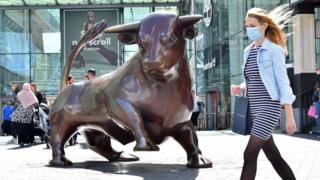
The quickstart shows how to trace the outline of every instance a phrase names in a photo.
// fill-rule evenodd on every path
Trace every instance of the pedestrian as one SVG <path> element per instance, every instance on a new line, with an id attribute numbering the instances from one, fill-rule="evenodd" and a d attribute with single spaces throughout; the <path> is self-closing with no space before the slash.
<path id="1" fill-rule="evenodd" d="M 91 68 L 87 71 L 86 78 L 89 80 L 91 80 L 95 78 L 96 74 L 96 73 L 95 69 Z"/>
<path id="2" fill-rule="evenodd" d="M 316 115 L 316 124 L 317 128 L 319 128 L 320 130 L 320 87 L 318 81 L 315 86 L 315 89 L 313 93 L 312 100 L 313 103 L 315 107 Z"/>
<path id="3" fill-rule="evenodd" d="M 191 91 L 192 95 L 193 101 L 194 106 L 193 104 L 193 109 L 192 113 L 191 120 L 194 126 L 197 127 L 198 125 L 198 120 L 200 113 L 203 113 L 204 111 L 204 104 L 196 94 L 194 90 Z"/>
<path id="4" fill-rule="evenodd" d="M 38 89 L 37 84 L 33 82 L 34 83 L 29 84 L 31 85 L 31 89 L 37 98 L 38 102 L 38 104 L 45 103 L 43 104 L 47 104 L 47 100 L 45 95 Z"/>
<path id="5" fill-rule="evenodd" d="M 4 106 L 3 109 L 2 114 L 2 118 L 3 122 L 1 126 L 3 134 L 6 135 L 11 135 L 11 115 L 13 111 L 13 108 L 11 100 L 8 100 Z"/>
<path id="6" fill-rule="evenodd" d="M 12 121 L 17 123 L 16 124 L 18 141 L 19 146 L 23 146 L 26 144 L 32 144 L 34 141 L 34 131 L 33 117 L 34 111 L 33 109 L 34 105 L 38 103 L 38 101 L 36 97 L 32 91 L 29 83 L 24 83 L 23 86 L 22 91 L 18 93 L 17 98 L 18 100 L 17 107 L 13 113 L 12 116 Z"/>
<path id="7" fill-rule="evenodd" d="M 11 84 L 12 96 L 13 101 L 12 104 L 14 106 L 14 110 L 17 106 L 17 100 L 18 102 L 17 98 L 17 94 L 21 91 L 21 86 L 17 84 Z"/>
<path id="8" fill-rule="evenodd" d="M 31 89 L 32 91 L 35 95 L 38 101 L 38 103 L 34 104 L 34 114 L 33 118 L 34 128 L 34 134 L 35 136 L 39 136 L 41 139 L 41 141 L 43 141 L 45 137 L 46 133 L 44 129 L 41 127 L 44 127 L 44 125 L 40 123 L 43 122 L 40 118 L 40 105 L 43 106 L 47 106 L 48 103 L 47 102 L 46 96 L 39 90 L 36 83 L 33 82 L 29 85 L 31 85 Z"/>
<path id="9" fill-rule="evenodd" d="M 275 20 L 285 20 L 290 19 L 290 12 L 287 6 L 280 6 L 268 14 L 266 10 L 255 8 L 248 10 L 245 23 L 248 37 L 253 43 L 248 46 L 244 51 L 244 62 L 243 71 L 245 79 L 245 83 L 231 86 L 231 92 L 239 93 L 244 89 L 249 99 L 249 105 L 253 123 L 250 136 L 249 141 L 244 152 L 244 162 L 240 180 L 251 180 L 255 179 L 258 154 L 262 148 L 266 156 L 273 166 L 276 171 L 282 179 L 289 180 L 295 179 L 294 173 L 286 162 L 281 156 L 279 151 L 276 146 L 273 138 L 272 133 L 280 118 L 281 114 L 281 106 L 284 106 L 286 117 L 286 129 L 288 134 L 291 135 L 296 132 L 296 126 L 293 114 L 292 105 L 295 99 L 291 88 L 286 69 L 285 59 L 286 53 L 286 39 L 281 27 L 271 18 L 270 14 L 278 18 Z"/>
<path id="10" fill-rule="evenodd" d="M 18 101 L 17 96 L 18 94 L 21 90 L 21 86 L 17 84 L 11 84 L 10 82 L 11 86 L 12 93 L 13 103 L 12 101 L 13 108 L 13 112 L 15 111 L 18 105 Z M 12 120 L 12 114 L 11 116 L 11 135 L 13 136 L 15 144 L 17 144 L 18 143 L 17 138 L 17 123 Z"/>

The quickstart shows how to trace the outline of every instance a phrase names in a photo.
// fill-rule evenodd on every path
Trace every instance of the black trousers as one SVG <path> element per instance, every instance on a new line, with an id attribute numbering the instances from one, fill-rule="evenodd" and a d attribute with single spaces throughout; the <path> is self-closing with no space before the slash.
<path id="1" fill-rule="evenodd" d="M 199 111 L 197 112 L 193 112 L 191 118 L 191 120 L 194 126 L 197 126 L 198 124 L 198 119 L 200 112 Z"/>
<path id="2" fill-rule="evenodd" d="M 18 144 L 29 144 L 33 143 L 35 139 L 34 138 L 34 127 L 33 123 L 17 123 L 17 132 L 18 140 Z"/>
<path id="3" fill-rule="evenodd" d="M 4 120 L 1 126 L 2 130 L 3 133 L 7 135 L 11 135 L 11 121 Z"/>

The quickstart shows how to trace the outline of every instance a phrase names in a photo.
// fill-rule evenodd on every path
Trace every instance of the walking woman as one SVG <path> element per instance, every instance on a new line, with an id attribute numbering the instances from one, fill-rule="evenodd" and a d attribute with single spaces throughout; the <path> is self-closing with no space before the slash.
<path id="1" fill-rule="evenodd" d="M 18 93 L 17 97 L 18 101 L 18 105 L 15 111 L 13 112 L 12 117 L 12 121 L 16 122 L 17 129 L 18 143 L 20 146 L 24 146 L 26 144 L 32 144 L 34 141 L 34 124 L 32 119 L 33 117 L 34 112 L 33 107 L 38 101 L 36 97 L 32 91 L 29 83 L 24 83 L 23 86 L 22 91 Z"/>
<path id="2" fill-rule="evenodd" d="M 249 105 L 253 121 L 253 125 L 251 131 L 251 136 L 244 152 L 244 162 L 241 176 L 241 180 L 251 180 L 255 179 L 257 164 L 257 158 L 261 148 L 276 171 L 282 179 L 289 180 L 294 180 L 295 177 L 290 167 L 281 156 L 279 151 L 276 146 L 272 136 L 272 133 L 280 118 L 281 114 L 281 106 L 284 106 L 286 117 L 286 131 L 290 135 L 296 132 L 296 126 L 293 114 L 292 105 L 295 99 L 288 79 L 285 62 L 286 50 L 285 46 L 286 44 L 285 34 L 282 30 L 282 26 L 278 25 L 271 17 L 270 14 L 275 16 L 274 11 L 267 15 L 267 11 L 259 8 L 252 8 L 247 13 L 245 22 L 248 38 L 254 42 L 244 50 L 244 63 L 243 70 L 245 78 L 245 82 L 238 86 L 233 85 L 230 91 L 234 94 L 240 93 L 241 89 L 245 89 L 249 100 Z M 282 18 L 289 15 L 287 7 L 281 6 L 275 10 L 278 14 L 282 16 L 275 19 L 281 21 Z"/>

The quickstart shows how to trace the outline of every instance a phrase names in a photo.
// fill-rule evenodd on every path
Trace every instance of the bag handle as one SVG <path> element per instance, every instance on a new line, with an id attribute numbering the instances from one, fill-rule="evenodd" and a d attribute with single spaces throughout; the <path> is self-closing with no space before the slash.
<path id="1" fill-rule="evenodd" d="M 245 97 L 247 97 L 246 92 L 247 91 L 243 88 L 242 90 L 241 88 L 240 95 L 240 96 Z"/>

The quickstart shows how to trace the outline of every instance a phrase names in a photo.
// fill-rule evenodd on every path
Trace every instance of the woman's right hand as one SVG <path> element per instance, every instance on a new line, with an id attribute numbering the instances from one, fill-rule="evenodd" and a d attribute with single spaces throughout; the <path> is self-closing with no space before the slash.
<path id="1" fill-rule="evenodd" d="M 231 85 L 231 95 L 237 95 L 241 93 L 242 89 L 239 85 Z"/>

